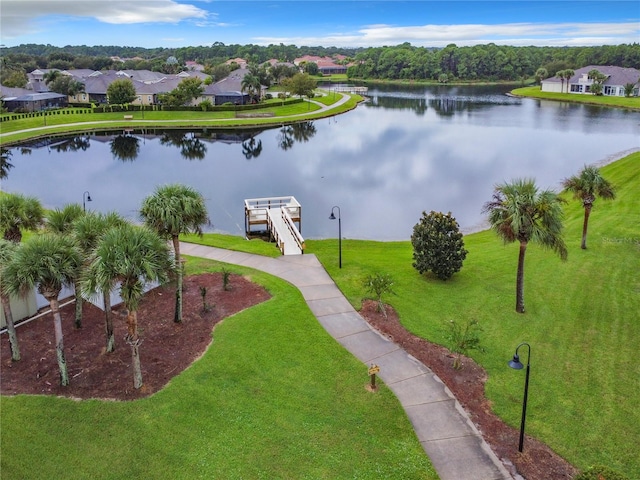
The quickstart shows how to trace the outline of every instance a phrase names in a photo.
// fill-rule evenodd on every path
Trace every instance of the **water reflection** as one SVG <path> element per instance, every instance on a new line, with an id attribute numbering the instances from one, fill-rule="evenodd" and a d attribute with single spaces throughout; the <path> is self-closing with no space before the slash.
<path id="1" fill-rule="evenodd" d="M 110 142 L 110 150 L 114 158 L 123 162 L 132 162 L 137 159 L 140 152 L 140 142 L 138 138 L 128 133 L 116 135 Z"/>
<path id="2" fill-rule="evenodd" d="M 495 88 L 474 90 L 467 87 L 371 88 L 379 104 L 360 107 L 339 117 L 267 129 L 243 130 L 123 130 L 83 135 L 88 141 L 86 148 L 48 149 L 53 143 L 80 145 L 73 137 L 30 142 L 31 156 L 14 147 L 2 160 L 9 163 L 2 189 L 37 196 L 48 209 L 77 201 L 85 190 L 91 191 L 91 208 L 102 212 L 115 211 L 134 221 L 143 198 L 152 193 L 157 185 L 178 182 L 190 185 L 204 194 L 216 230 L 240 235 L 244 233 L 243 199 L 250 198 L 293 195 L 303 204 L 303 235 L 308 238 L 336 237 L 335 227 L 326 217 L 332 205 L 341 205 L 344 237 L 386 240 L 407 239 L 423 211 L 451 211 L 465 231 L 483 222 L 481 207 L 492 195 L 493 185 L 518 177 L 534 177 L 541 188 L 559 188 L 561 179 L 576 173 L 583 165 L 598 162 L 613 153 L 640 147 L 638 136 L 640 113 L 544 101 L 509 98 Z"/>

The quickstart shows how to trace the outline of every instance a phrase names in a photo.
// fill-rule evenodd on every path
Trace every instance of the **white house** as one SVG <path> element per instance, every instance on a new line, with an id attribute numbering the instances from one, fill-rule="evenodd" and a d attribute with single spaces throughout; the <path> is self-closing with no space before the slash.
<path id="1" fill-rule="evenodd" d="M 640 80 L 640 70 L 634 68 L 630 68 L 611 66 L 597 66 L 591 65 L 576 70 L 573 76 L 568 80 L 556 77 L 551 77 L 541 81 L 541 90 L 545 92 L 587 94 L 591 94 L 591 87 L 594 82 L 589 78 L 588 73 L 592 70 L 597 70 L 608 78 L 603 82 L 602 94 L 606 96 L 625 96 L 625 85 L 630 84 L 634 85 L 632 96 L 639 96 Z"/>

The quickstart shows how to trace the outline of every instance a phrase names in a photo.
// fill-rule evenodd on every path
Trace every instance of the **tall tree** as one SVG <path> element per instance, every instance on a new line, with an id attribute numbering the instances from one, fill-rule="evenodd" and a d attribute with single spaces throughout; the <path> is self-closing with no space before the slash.
<path id="1" fill-rule="evenodd" d="M 60 373 L 60 383 L 63 387 L 69 384 L 64 348 L 62 325 L 58 297 L 63 286 L 71 286 L 81 266 L 82 259 L 81 254 L 71 238 L 53 234 L 44 234 L 32 237 L 18 249 L 13 258 L 3 270 L 3 284 L 8 295 L 16 295 L 23 296 L 36 287 L 49 303 L 52 313 L 54 325 L 56 355 Z"/>
<path id="2" fill-rule="evenodd" d="M 561 92 L 559 93 L 563 93 L 564 87 L 565 76 L 564 75 L 565 70 L 561 70 L 556 72 L 555 77 L 560 79 L 561 81 Z"/>
<path id="3" fill-rule="evenodd" d="M 510 183 L 496 185 L 492 200 L 486 203 L 483 208 L 484 213 L 488 213 L 491 226 L 506 243 L 519 242 L 520 246 L 519 251 L 516 286 L 516 311 L 524 314 L 524 267 L 525 255 L 528 243 L 532 241 L 552 250 L 558 254 L 563 261 L 567 259 L 567 249 L 562 237 L 563 223 L 562 199 L 551 190 L 539 190 L 533 179 L 517 179 Z"/>
<path id="4" fill-rule="evenodd" d="M 175 260 L 175 267 L 177 275 L 176 299 L 174 322 L 182 322 L 183 269 L 181 260 L 179 234 L 195 233 L 202 236 L 202 226 L 209 223 L 205 202 L 201 194 L 189 186 L 178 184 L 170 184 L 157 188 L 153 195 L 144 198 L 140 212 L 145 224 L 156 232 L 162 237 L 172 240 Z"/>
<path id="5" fill-rule="evenodd" d="M 87 269 L 83 287 L 85 294 L 89 295 L 110 290 L 116 282 L 120 282 L 120 295 L 127 310 L 127 330 L 126 341 L 130 345 L 132 353 L 133 379 L 134 388 L 139 389 L 143 383 L 139 352 L 140 340 L 138 329 L 137 310 L 144 293 L 144 284 L 152 282 L 166 282 L 172 269 L 172 261 L 167 243 L 149 228 L 125 225 L 107 231 L 99 241 L 95 251 L 95 257 Z"/>
<path id="6" fill-rule="evenodd" d="M 83 253 L 85 264 L 89 264 L 92 259 L 92 255 L 100 240 L 109 229 L 123 226 L 127 223 L 126 220 L 116 213 L 101 214 L 101 213 L 88 212 L 75 221 L 73 226 L 74 234 L 79 247 Z M 113 325 L 113 316 L 111 310 L 111 306 L 110 295 L 114 285 L 107 289 L 101 291 L 105 316 L 106 352 L 111 352 L 115 350 L 115 339 Z"/>
<path id="7" fill-rule="evenodd" d="M 258 77 L 252 73 L 247 73 L 243 78 L 241 82 L 241 88 L 242 92 L 248 91 L 247 92 L 252 100 L 257 98 L 259 99 L 261 87 L 260 81 Z"/>
<path id="8" fill-rule="evenodd" d="M 311 98 L 316 87 L 316 80 L 307 74 L 302 74 L 298 73 L 292 77 L 282 81 L 282 85 L 290 91 L 292 95 L 306 96 Z"/>
<path id="9" fill-rule="evenodd" d="M 0 239 L 0 301 L 2 302 L 9 340 L 10 344 L 12 361 L 19 361 L 21 357 L 17 335 L 13 320 L 9 294 L 5 293 L 4 286 L 5 281 L 3 279 L 5 275 L 2 270 L 6 267 L 15 255 L 19 245 L 4 239 Z"/>
<path id="10" fill-rule="evenodd" d="M 43 225 L 44 211 L 40 201 L 34 197 L 25 196 L 21 194 L 6 194 L 0 196 L 0 232 L 4 239 L 18 243 L 22 240 L 22 230 L 36 230 Z"/>
<path id="11" fill-rule="evenodd" d="M 61 209 L 57 209 L 51 210 L 46 213 L 46 230 L 52 233 L 63 235 L 73 235 L 73 223 L 84 214 L 83 208 L 78 204 L 67 204 Z M 81 294 L 79 282 L 79 271 L 78 276 L 74 281 L 75 299 L 75 328 L 82 328 L 83 300 Z"/>
<path id="12" fill-rule="evenodd" d="M 563 180 L 563 187 L 568 191 L 573 193 L 574 198 L 581 201 L 584 209 L 584 216 L 581 246 L 582 249 L 587 249 L 586 242 L 589 217 L 595 201 L 598 197 L 606 200 L 615 198 L 615 190 L 611 183 L 602 176 L 599 169 L 594 166 L 585 166 L 578 175 L 572 176 Z"/>
<path id="13" fill-rule="evenodd" d="M 84 91 L 85 87 L 83 83 L 74 79 L 71 75 L 59 75 L 52 81 L 47 84 L 50 91 L 58 93 L 69 96 L 74 96 Z"/>
<path id="14" fill-rule="evenodd" d="M 541 67 L 536 70 L 535 75 L 536 83 L 540 84 L 542 80 L 547 78 L 548 74 L 548 71 L 543 67 Z"/>
<path id="15" fill-rule="evenodd" d="M 123 105 L 124 104 L 131 103 L 137 96 L 135 88 L 132 81 L 128 79 L 120 79 L 112 82 L 107 88 L 107 96 L 109 104 Z"/>
<path id="16" fill-rule="evenodd" d="M 566 81 L 566 93 L 569 93 L 570 85 L 569 80 L 575 75 L 575 71 L 571 69 L 566 69 L 562 71 L 563 73 L 564 78 Z"/>

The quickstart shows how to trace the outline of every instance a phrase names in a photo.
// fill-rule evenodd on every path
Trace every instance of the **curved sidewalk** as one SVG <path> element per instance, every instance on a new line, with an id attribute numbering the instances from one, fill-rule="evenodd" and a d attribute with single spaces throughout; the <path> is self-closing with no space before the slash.
<path id="1" fill-rule="evenodd" d="M 413 426 L 420 442 L 442 480 L 509 480 L 513 478 L 488 446 L 453 395 L 432 371 L 397 345 L 377 333 L 355 310 L 343 295 L 314 254 L 296 255 L 273 258 L 187 243 L 181 243 L 181 254 L 250 267 L 284 279 L 299 289 L 312 312 L 326 331 L 359 360 L 368 365 L 375 362 L 380 368 L 379 376 L 398 398 Z"/>

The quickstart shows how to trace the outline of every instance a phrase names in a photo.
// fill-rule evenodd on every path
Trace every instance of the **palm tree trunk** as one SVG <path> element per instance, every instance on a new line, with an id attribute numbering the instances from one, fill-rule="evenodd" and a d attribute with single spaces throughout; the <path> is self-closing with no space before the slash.
<path id="1" fill-rule="evenodd" d="M 60 372 L 60 382 L 61 386 L 66 386 L 69 384 L 69 380 L 64 350 L 62 326 L 58 300 L 57 296 L 48 298 L 53 315 L 55 338 L 57 360 Z"/>
<path id="2" fill-rule="evenodd" d="M 113 352 L 115 349 L 115 339 L 113 327 L 113 315 L 111 309 L 110 295 L 111 291 L 103 291 L 103 303 L 105 315 L 105 324 L 106 346 L 106 353 Z"/>
<path id="3" fill-rule="evenodd" d="M 81 293 L 80 289 L 79 282 L 76 282 L 75 287 L 75 328 L 81 328 L 82 326 L 83 304 L 84 302 Z"/>
<path id="4" fill-rule="evenodd" d="M 128 330 L 127 341 L 131 347 L 132 355 L 133 381 L 135 390 L 141 388 L 143 384 L 139 351 L 140 340 L 138 336 L 137 327 L 137 311 L 133 310 L 128 310 L 127 317 L 127 326 Z"/>
<path id="5" fill-rule="evenodd" d="M 179 323 L 182 321 L 183 286 L 183 267 L 180 254 L 180 247 L 179 238 L 176 234 L 172 239 L 173 243 L 176 269 L 177 275 L 176 300 L 174 318 L 174 322 Z"/>
<path id="6" fill-rule="evenodd" d="M 3 305 L 3 309 L 6 322 L 8 335 L 11 349 L 12 361 L 19 361 L 21 358 L 17 336 L 11 310 L 9 297 L 2 295 L 1 300 Z"/>
<path id="7" fill-rule="evenodd" d="M 585 208 L 583 227 L 581 246 L 581 249 L 585 249 L 587 248 L 586 243 L 588 224 L 591 209 L 591 205 L 585 205 L 584 210 Z"/>
<path id="8" fill-rule="evenodd" d="M 521 242 L 520 245 L 518 263 L 517 274 L 516 297 L 516 312 L 521 313 L 525 313 L 524 300 L 524 263 L 526 250 L 527 246 L 527 242 Z"/>

